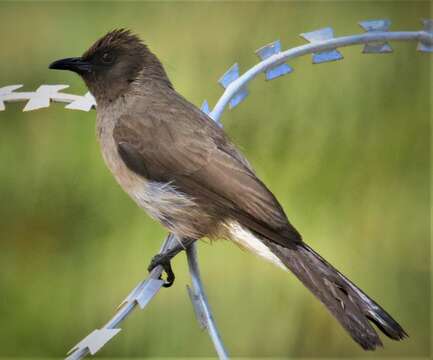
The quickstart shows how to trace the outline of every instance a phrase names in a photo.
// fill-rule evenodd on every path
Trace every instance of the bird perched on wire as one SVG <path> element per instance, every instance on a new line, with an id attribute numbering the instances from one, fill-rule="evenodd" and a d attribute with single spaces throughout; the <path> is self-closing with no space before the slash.
<path id="1" fill-rule="evenodd" d="M 170 263 L 172 257 L 196 240 L 204 237 L 228 239 L 284 269 L 289 270 L 321 301 L 357 343 L 368 351 L 383 345 L 372 323 L 393 340 L 401 340 L 407 335 L 400 325 L 380 306 L 306 244 L 299 233 L 289 221 L 276 198 L 257 176 L 247 160 L 229 139 L 223 130 L 201 111 L 176 92 L 161 63 L 142 41 L 128 30 L 113 30 L 95 42 L 81 57 L 58 60 L 49 65 L 51 69 L 72 70 L 80 75 L 97 101 L 97 135 L 105 162 L 120 185 L 139 206 L 173 233 L 181 240 L 173 249 L 152 259 L 149 270 L 161 264 L 167 274 L 167 287 L 173 283 L 174 276 Z"/>

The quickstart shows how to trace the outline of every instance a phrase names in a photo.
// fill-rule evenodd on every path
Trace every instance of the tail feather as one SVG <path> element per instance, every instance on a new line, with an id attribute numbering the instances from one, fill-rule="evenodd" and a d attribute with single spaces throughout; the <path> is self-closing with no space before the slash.
<path id="1" fill-rule="evenodd" d="M 292 271 L 307 288 L 322 302 L 356 342 L 360 344 L 365 350 L 373 350 L 377 347 L 383 345 L 371 322 L 375 324 L 385 335 L 395 340 L 400 340 L 408 336 L 401 326 L 380 306 L 306 244 L 301 243 L 292 248 L 285 248 L 266 239 L 260 238 L 265 244 L 281 261 L 288 269 Z"/>
<path id="2" fill-rule="evenodd" d="M 360 299 L 359 303 L 366 317 L 376 325 L 385 335 L 394 340 L 401 340 L 409 336 L 400 325 L 380 306 L 347 278 L 326 261 L 317 253 L 307 245 L 303 244 L 306 249 L 319 259 L 331 269 L 335 271 L 338 275 L 347 285 Z"/>

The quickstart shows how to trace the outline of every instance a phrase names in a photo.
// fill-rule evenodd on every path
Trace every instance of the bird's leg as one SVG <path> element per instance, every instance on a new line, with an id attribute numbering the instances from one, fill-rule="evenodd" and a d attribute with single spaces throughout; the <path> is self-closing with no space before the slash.
<path id="1" fill-rule="evenodd" d="M 181 251 L 184 250 L 192 244 L 196 240 L 191 238 L 183 238 L 179 240 L 181 241 L 176 242 L 174 246 L 168 250 L 162 253 L 155 255 L 152 259 L 148 267 L 148 271 L 151 272 L 154 268 L 161 265 L 167 275 L 167 279 L 163 286 L 166 287 L 170 287 L 174 283 L 175 277 L 171 265 L 171 259 L 175 256 Z"/>

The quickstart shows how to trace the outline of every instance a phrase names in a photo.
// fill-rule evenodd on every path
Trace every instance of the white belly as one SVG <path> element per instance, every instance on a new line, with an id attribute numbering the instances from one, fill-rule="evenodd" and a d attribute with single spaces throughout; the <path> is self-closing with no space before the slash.
<path id="1" fill-rule="evenodd" d="M 283 269 L 287 272 L 287 268 L 275 254 L 271 252 L 271 250 L 250 231 L 237 222 L 235 221 L 231 221 L 226 225 L 228 231 L 230 235 L 230 239 L 242 248 L 251 252 L 259 256 Z"/>
<path id="2" fill-rule="evenodd" d="M 98 119 L 97 133 L 103 157 L 106 164 L 119 184 L 137 204 L 141 208 L 145 210 L 151 217 L 160 222 L 171 231 L 181 236 L 190 236 L 194 235 L 189 224 L 183 223 L 181 219 L 190 220 L 189 217 L 197 215 L 197 206 L 190 198 L 176 189 L 169 183 L 165 183 L 150 181 L 129 170 L 119 155 L 113 136 L 113 125 L 107 122 L 101 127 L 102 120 Z"/>

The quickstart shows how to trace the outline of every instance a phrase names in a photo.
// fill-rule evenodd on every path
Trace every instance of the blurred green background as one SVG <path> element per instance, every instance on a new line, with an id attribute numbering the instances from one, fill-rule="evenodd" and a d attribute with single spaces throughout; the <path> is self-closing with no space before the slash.
<path id="1" fill-rule="evenodd" d="M 325 309 L 295 278 L 226 242 L 198 245 L 202 274 L 215 316 L 230 354 L 237 357 L 415 358 L 429 356 L 431 338 L 430 265 L 430 113 L 431 56 L 415 52 L 415 43 L 393 43 L 394 55 L 362 55 L 360 46 L 342 49 L 345 61 L 312 66 L 310 56 L 290 61 L 296 72 L 268 83 L 261 76 L 249 85 L 250 96 L 238 108 L 223 115 L 226 130 L 247 156 L 259 174 L 281 202 L 293 224 L 301 231 L 306 241 L 381 304 L 405 327 L 411 338 L 399 344 L 384 338 L 385 349 L 366 354 L 351 340 Z M 0 117 L 0 357 L 58 357 L 91 331 L 105 323 L 126 294 L 145 276 L 148 263 L 158 249 L 167 231 L 151 220 L 122 192 L 103 164 L 94 135 L 95 112 L 66 111 L 59 103 L 38 111 L 22 113 L 23 103 L 9 104 Z M 430 2 L 253 2 L 249 3 L 139 2 L 0 2 L 0 85 L 25 84 L 25 90 L 33 90 L 41 84 L 71 84 L 70 93 L 85 93 L 85 86 L 75 74 L 48 70 L 48 64 L 58 58 L 80 55 L 97 38 L 114 27 L 127 27 L 139 34 L 163 62 L 177 90 L 198 106 L 206 97 L 212 106 L 223 91 L 215 81 L 236 61 L 244 71 L 258 61 L 252 51 L 279 38 L 284 49 L 305 43 L 297 34 L 332 25 L 337 36 L 362 32 L 356 22 L 367 19 L 390 18 L 393 30 L 420 30 L 420 19 L 430 16 Z M 173 261 L 178 280 L 173 288 L 162 291 L 144 312 L 135 312 L 123 326 L 124 331 L 100 352 L 101 357 L 198 357 L 215 356 L 207 334 L 199 330 L 184 286 L 189 282 L 184 253 Z"/>

